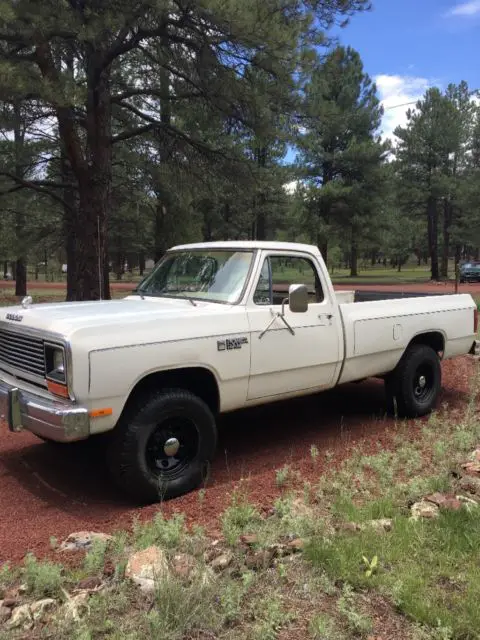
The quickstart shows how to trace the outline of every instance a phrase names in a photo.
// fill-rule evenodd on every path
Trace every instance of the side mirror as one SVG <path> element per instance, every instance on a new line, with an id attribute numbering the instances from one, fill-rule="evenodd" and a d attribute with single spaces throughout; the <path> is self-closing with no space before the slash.
<path id="1" fill-rule="evenodd" d="M 289 308 L 291 312 L 296 313 L 305 313 L 308 309 L 308 289 L 306 285 L 294 284 L 289 286 Z"/>

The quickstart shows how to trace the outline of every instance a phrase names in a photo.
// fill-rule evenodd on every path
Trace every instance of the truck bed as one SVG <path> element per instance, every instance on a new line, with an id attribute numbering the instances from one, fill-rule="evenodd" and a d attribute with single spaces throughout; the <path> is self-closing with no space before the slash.
<path id="1" fill-rule="evenodd" d="M 435 338 L 446 345 L 442 357 L 449 358 L 468 353 L 475 337 L 474 326 L 474 314 L 475 304 L 469 294 L 448 295 L 387 293 L 375 291 L 361 291 L 349 296 L 344 292 L 340 292 L 339 306 L 344 330 L 345 359 L 338 383 L 344 383 L 390 372 L 394 369 L 409 343 L 418 335 L 428 332 Z M 347 302 L 342 301 L 353 297 L 353 301 Z"/>
<path id="2" fill-rule="evenodd" d="M 373 289 L 369 290 L 355 290 L 336 290 L 335 293 L 337 300 L 340 304 L 342 303 L 361 302 L 372 301 L 389 300 L 409 298 L 428 297 L 434 297 L 448 295 L 447 293 L 404 292 L 396 292 L 377 290 Z"/>

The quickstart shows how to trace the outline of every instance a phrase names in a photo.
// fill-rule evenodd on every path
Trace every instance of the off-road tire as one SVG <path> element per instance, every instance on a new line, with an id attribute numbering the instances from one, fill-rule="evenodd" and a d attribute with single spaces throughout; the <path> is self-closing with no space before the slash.
<path id="1" fill-rule="evenodd" d="M 136 502 L 151 503 L 174 498 L 189 492 L 207 481 L 211 462 L 215 452 L 217 440 L 217 430 L 214 416 L 205 402 L 193 393 L 180 389 L 164 389 L 139 398 L 128 408 L 111 434 L 107 455 L 109 470 L 117 485 Z M 160 469 L 154 472 L 149 460 L 152 439 L 161 431 L 164 432 L 168 428 L 163 426 L 174 420 L 184 421 L 196 435 L 195 451 L 193 454 L 193 438 L 183 444 L 192 450 L 191 460 L 175 475 L 164 473 Z"/>
<path id="2" fill-rule="evenodd" d="M 387 408 L 390 413 L 401 418 L 415 418 L 429 414 L 435 407 L 441 387 L 441 370 L 440 359 L 437 353 L 429 346 L 415 343 L 408 348 L 394 371 L 385 378 L 385 387 L 387 399 Z"/>

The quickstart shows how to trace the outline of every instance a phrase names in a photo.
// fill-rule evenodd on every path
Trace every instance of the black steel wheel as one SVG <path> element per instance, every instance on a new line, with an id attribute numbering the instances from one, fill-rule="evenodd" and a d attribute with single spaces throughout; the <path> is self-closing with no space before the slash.
<path id="1" fill-rule="evenodd" d="M 148 503 L 171 499 L 192 490 L 206 481 L 216 447 L 217 437 L 215 418 L 206 403 L 194 394 L 180 389 L 167 389 L 138 399 L 121 418 L 112 434 L 108 452 L 108 461 L 111 474 L 122 489 L 137 501 Z"/>
<path id="2" fill-rule="evenodd" d="M 385 380 L 388 407 L 390 411 L 400 417 L 411 418 L 427 415 L 435 406 L 441 387 L 441 372 L 440 359 L 437 353 L 429 346 L 415 343 L 408 348 L 396 368 Z"/>
<path id="3" fill-rule="evenodd" d="M 145 452 L 147 465 L 152 473 L 161 475 L 165 479 L 173 479 L 180 476 L 194 460 L 197 454 L 199 437 L 196 425 L 192 420 L 181 417 L 171 417 L 158 424 L 148 439 Z"/>

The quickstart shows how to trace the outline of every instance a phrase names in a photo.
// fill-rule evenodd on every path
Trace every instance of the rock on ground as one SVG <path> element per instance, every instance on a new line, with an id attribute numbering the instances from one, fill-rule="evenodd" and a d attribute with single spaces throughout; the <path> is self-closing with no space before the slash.
<path id="1" fill-rule="evenodd" d="M 130 579 L 144 591 L 154 591 L 156 582 L 165 579 L 168 575 L 168 563 L 164 551 L 160 548 L 156 546 L 151 546 L 146 549 L 132 554 L 128 560 L 125 573 L 125 576 Z"/>
<path id="2" fill-rule="evenodd" d="M 75 551 L 82 550 L 89 551 L 96 541 L 102 541 L 106 543 L 112 539 L 112 536 L 100 532 L 88 531 L 78 531 L 80 532 L 71 533 L 61 544 L 58 551 Z"/>
<path id="3" fill-rule="evenodd" d="M 428 519 L 432 519 L 438 517 L 439 513 L 439 507 L 435 504 L 426 500 L 422 500 L 412 505 L 411 510 L 411 520 L 417 520 L 421 518 Z"/>

